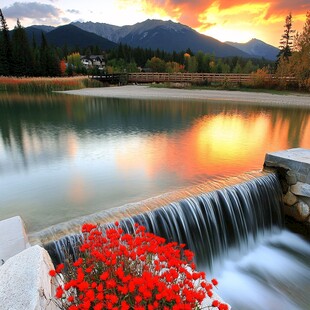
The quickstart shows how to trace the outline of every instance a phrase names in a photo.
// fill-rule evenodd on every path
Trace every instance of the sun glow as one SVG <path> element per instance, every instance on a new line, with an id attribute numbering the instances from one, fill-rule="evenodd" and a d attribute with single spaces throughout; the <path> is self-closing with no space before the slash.
<path id="1" fill-rule="evenodd" d="M 255 3 L 231 6 L 231 7 L 221 10 L 219 2 L 215 2 L 209 7 L 203 13 L 199 14 L 199 18 L 200 26 L 196 28 L 197 31 L 213 37 L 223 42 L 228 41 L 246 42 L 255 37 L 259 37 L 260 33 L 259 26 L 266 18 L 270 5 L 269 3 Z"/>

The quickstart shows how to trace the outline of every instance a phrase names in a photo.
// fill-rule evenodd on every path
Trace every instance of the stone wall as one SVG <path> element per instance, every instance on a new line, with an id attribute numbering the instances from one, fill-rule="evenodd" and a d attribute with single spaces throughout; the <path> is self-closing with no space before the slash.
<path id="1" fill-rule="evenodd" d="M 0 268 L 0 310 L 55 310 L 59 309 L 51 300 L 55 293 L 55 285 L 52 285 L 52 280 L 48 273 L 52 269 L 54 268 L 49 255 L 46 250 L 37 245 L 28 248 L 25 250 L 9 258 Z"/>
<path id="2" fill-rule="evenodd" d="M 303 226 L 303 230 L 309 237 L 310 225 L 310 150 L 298 148 L 278 152 L 266 154 L 264 166 L 265 169 L 275 169 L 279 176 L 283 192 L 284 214 L 298 223 Z"/>

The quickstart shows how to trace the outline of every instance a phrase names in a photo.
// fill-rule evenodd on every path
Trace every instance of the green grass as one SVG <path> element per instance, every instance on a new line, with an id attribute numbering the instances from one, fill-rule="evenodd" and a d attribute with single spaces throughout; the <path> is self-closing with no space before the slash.
<path id="1" fill-rule="evenodd" d="M 191 85 L 188 83 L 183 87 L 176 87 L 172 85 L 169 83 L 161 83 L 157 84 L 149 84 L 150 87 L 155 88 L 172 88 L 179 89 L 200 90 L 223 90 L 232 91 L 253 92 L 266 93 L 270 94 L 283 95 L 292 95 L 290 94 L 299 95 L 309 95 L 309 93 L 300 91 L 292 90 L 284 90 L 269 88 L 271 89 L 265 88 L 250 88 L 249 86 L 245 86 L 233 85 L 232 84 L 225 86 L 222 84 L 209 85 L 205 86 L 201 85 Z"/>

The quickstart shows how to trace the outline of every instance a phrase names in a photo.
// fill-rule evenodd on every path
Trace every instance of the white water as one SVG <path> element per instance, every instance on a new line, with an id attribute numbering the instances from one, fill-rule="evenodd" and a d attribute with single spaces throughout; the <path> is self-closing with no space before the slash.
<path id="1" fill-rule="evenodd" d="M 219 294 L 226 302 L 230 303 L 233 309 L 243 310 L 305 310 L 310 309 L 310 266 L 309 262 L 310 252 L 309 242 L 306 241 L 299 236 L 288 231 L 284 230 L 278 234 L 274 234 L 264 240 L 248 253 L 234 260 L 227 260 L 221 264 L 221 269 L 214 272 L 219 281 Z"/>

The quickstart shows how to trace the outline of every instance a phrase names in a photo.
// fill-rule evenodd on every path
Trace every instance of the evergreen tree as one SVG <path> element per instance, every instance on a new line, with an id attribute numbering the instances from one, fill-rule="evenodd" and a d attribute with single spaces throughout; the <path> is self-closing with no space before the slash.
<path id="1" fill-rule="evenodd" d="M 40 62 L 39 60 L 40 71 L 40 75 L 44 76 L 48 76 L 48 46 L 46 38 L 43 32 L 41 34 L 41 44 L 39 52 L 39 56 Z"/>
<path id="2" fill-rule="evenodd" d="M 8 26 L 4 17 L 1 8 L 0 11 L 0 22 L 1 26 L 0 31 L 0 75 L 2 75 L 7 76 L 11 74 L 12 54 L 11 44 Z"/>
<path id="3" fill-rule="evenodd" d="M 24 29 L 21 25 L 19 19 L 17 21 L 17 25 L 14 29 L 12 37 L 12 54 L 14 61 L 12 64 L 12 74 L 16 76 L 33 76 L 33 57 L 28 40 L 27 35 Z"/>
<path id="4" fill-rule="evenodd" d="M 279 53 L 277 57 L 277 64 L 278 64 L 281 57 L 283 57 L 287 62 L 292 53 L 291 49 L 292 49 L 293 44 L 293 35 L 295 31 L 295 30 L 292 29 L 292 16 L 290 12 L 289 15 L 286 16 L 284 28 L 284 32 L 281 37 L 279 48 L 280 49 Z"/>

